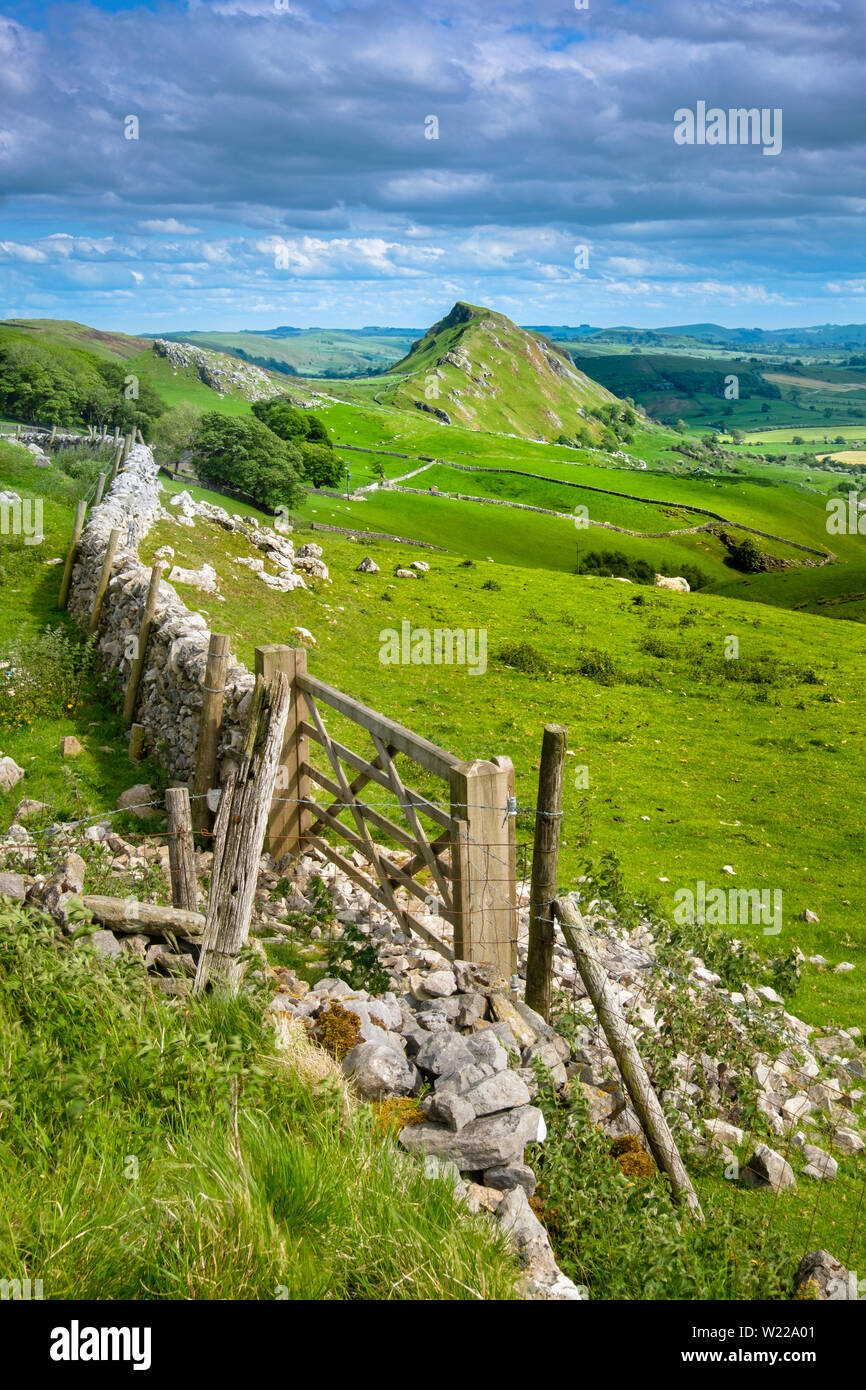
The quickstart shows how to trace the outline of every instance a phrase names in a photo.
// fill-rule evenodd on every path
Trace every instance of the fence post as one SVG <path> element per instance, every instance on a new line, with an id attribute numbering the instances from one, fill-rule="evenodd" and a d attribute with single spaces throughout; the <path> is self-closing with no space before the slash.
<path id="1" fill-rule="evenodd" d="M 657 1166 L 667 1174 L 674 1199 L 679 1204 L 684 1203 L 693 1219 L 703 1222 L 703 1212 L 657 1096 L 650 1082 L 627 1021 L 609 985 L 606 972 L 574 899 L 567 896 L 555 901 L 554 910 L 571 950 L 639 1120 L 648 1140 Z"/>
<path id="2" fill-rule="evenodd" d="M 225 634 L 211 633 L 204 679 L 198 748 L 193 785 L 193 823 L 199 831 L 210 827 L 210 814 L 204 797 L 209 789 L 215 784 L 218 742 L 223 710 L 226 666 L 229 654 L 230 637 Z"/>
<path id="3" fill-rule="evenodd" d="M 310 797 L 310 780 L 304 769 L 309 763 L 309 740 L 299 729 L 300 724 L 309 717 L 307 703 L 296 682 L 298 676 L 306 674 L 306 649 L 277 645 L 269 645 L 255 648 L 255 673 L 269 685 L 278 671 L 289 679 L 291 697 L 273 802 L 270 810 L 265 847 L 278 862 L 286 853 L 296 858 L 303 851 L 303 840 L 311 822 L 310 808 L 301 804 Z"/>
<path id="4" fill-rule="evenodd" d="M 116 479 L 120 464 L 123 447 L 122 442 L 116 442 L 108 483 L 110 489 Z"/>
<path id="5" fill-rule="evenodd" d="M 128 757 L 131 762 L 137 762 L 141 760 L 145 730 L 144 725 L 140 723 L 132 723 L 130 730 L 130 734 L 128 752 Z"/>
<path id="6" fill-rule="evenodd" d="M 561 725 L 547 724 L 544 731 L 539 776 L 531 878 L 529 934 L 525 998 L 526 1003 L 548 1021 L 550 1016 L 554 943 L 554 927 L 551 910 L 557 891 L 557 871 L 560 834 L 563 774 L 568 729 Z"/>
<path id="7" fill-rule="evenodd" d="M 97 630 L 104 598 L 111 575 L 115 554 L 120 537 L 120 528 L 115 528 L 111 530 L 101 572 L 94 598 L 88 629 L 88 636 L 93 635 Z"/>
<path id="8" fill-rule="evenodd" d="M 120 468 L 124 467 L 127 461 L 129 453 L 133 444 L 134 436 L 133 432 L 129 432 L 124 436 L 120 460 Z"/>
<path id="9" fill-rule="evenodd" d="M 104 493 L 105 486 L 107 478 L 107 474 L 102 472 L 98 475 L 93 507 L 97 506 L 101 503 Z"/>
<path id="10" fill-rule="evenodd" d="M 172 901 L 174 907 L 194 912 L 197 910 L 197 899 L 190 798 L 187 786 L 167 788 L 166 803 L 168 830 L 168 847 L 170 870 Z"/>
<path id="11" fill-rule="evenodd" d="M 452 843 L 452 862 L 454 866 L 455 956 L 492 965 L 503 979 L 509 980 L 516 967 L 516 894 L 514 817 L 508 813 L 508 802 L 513 793 L 513 768 L 509 758 L 499 758 L 489 761 L 478 760 L 462 764 L 451 775 L 451 815 L 456 823 Z"/>
<path id="12" fill-rule="evenodd" d="M 259 862 L 281 756 L 290 700 L 289 682 L 279 670 L 267 689 L 259 676 L 254 692 L 239 765 L 228 774 L 216 821 L 213 866 L 203 945 L 194 982 L 194 992 L 199 995 L 210 981 L 221 992 L 236 995 L 242 973 L 239 955 L 247 940 L 257 885 Z"/>
<path id="13" fill-rule="evenodd" d="M 64 568 L 58 604 L 59 608 L 63 609 L 67 607 L 74 563 L 77 550 L 83 529 L 87 510 L 87 502 L 82 499 L 77 502 L 72 534 Z"/>
<path id="14" fill-rule="evenodd" d="M 137 653 L 131 668 L 124 700 L 123 717 L 124 724 L 131 721 L 135 710 L 141 678 L 145 667 L 146 651 L 157 601 L 163 566 L 160 561 L 152 566 L 149 586 L 143 611 L 140 629 L 137 640 Z"/>

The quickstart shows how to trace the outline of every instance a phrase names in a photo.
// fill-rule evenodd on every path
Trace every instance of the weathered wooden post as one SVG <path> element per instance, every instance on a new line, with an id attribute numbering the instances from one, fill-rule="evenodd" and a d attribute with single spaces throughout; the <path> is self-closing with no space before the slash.
<path id="1" fill-rule="evenodd" d="M 557 873 L 561 818 L 563 775 L 567 737 L 567 728 L 549 723 L 544 729 L 539 777 L 532 865 L 529 934 L 525 1002 L 548 1022 L 550 1016 L 554 946 L 554 926 L 551 909 L 557 894 Z"/>
<path id="2" fill-rule="evenodd" d="M 166 804 L 168 827 L 168 847 L 171 883 L 172 901 L 174 907 L 193 912 L 197 911 L 197 897 L 190 798 L 187 786 L 171 787 L 166 790 Z"/>
<path id="3" fill-rule="evenodd" d="M 230 639 L 228 635 L 211 633 L 204 680 L 197 755 L 193 786 L 193 823 L 198 830 L 209 829 L 211 817 L 205 798 L 207 792 L 216 784 L 217 754 L 224 699 L 226 666 L 229 656 Z"/>
<path id="4" fill-rule="evenodd" d="M 103 498 L 105 486 L 108 474 L 102 472 L 98 475 L 93 504 L 94 507 L 98 506 L 101 502 Z"/>
<path id="5" fill-rule="evenodd" d="M 16 423 L 16 432 L 15 436 L 16 440 L 20 440 L 21 431 L 21 427 L 20 423 Z"/>
<path id="6" fill-rule="evenodd" d="M 309 761 L 309 739 L 301 732 L 300 725 L 310 717 L 307 702 L 297 685 L 297 677 L 307 672 L 307 654 L 305 649 L 285 646 L 263 646 L 255 649 L 255 671 L 268 685 L 278 670 L 283 672 L 289 680 L 291 698 L 274 797 L 268 823 L 266 848 L 277 861 L 287 854 L 296 857 L 302 853 L 304 837 L 311 824 L 310 808 L 303 804 L 310 796 L 310 779 L 304 770 Z"/>
<path id="7" fill-rule="evenodd" d="M 517 928 L 516 913 L 515 831 L 513 809 L 514 774 L 510 758 L 496 758 L 488 762 L 480 760 L 459 765 L 451 774 L 450 796 L 452 817 L 457 824 L 452 837 L 452 852 L 456 873 L 454 884 L 455 957 L 491 964 L 506 982 L 516 969 Z"/>
<path id="8" fill-rule="evenodd" d="M 81 498 L 77 503 L 71 539 L 64 567 L 58 604 L 61 609 L 67 608 L 74 563 L 86 516 L 87 502 Z"/>
<path id="9" fill-rule="evenodd" d="M 554 902 L 554 911 L 574 956 L 580 973 L 658 1167 L 667 1174 L 675 1202 L 684 1204 L 695 1219 L 703 1222 L 703 1212 L 657 1096 L 650 1082 L 628 1024 L 610 987 L 607 975 L 573 896 L 564 896 Z"/>
<path id="10" fill-rule="evenodd" d="M 268 688 L 259 676 L 253 696 L 239 767 L 231 771 L 224 786 L 216 822 L 213 866 L 203 945 L 194 982 L 194 993 L 201 994 L 210 981 L 218 991 L 235 995 L 242 976 L 239 955 L 247 940 L 254 902 L 261 852 L 282 752 L 291 697 L 288 678 L 278 670 Z"/>
<path id="11" fill-rule="evenodd" d="M 137 762 L 141 759 L 145 730 L 143 723 L 133 723 L 130 729 L 130 733 L 128 751 L 128 755 L 131 762 Z"/>
<path id="12" fill-rule="evenodd" d="M 122 442 L 117 442 L 115 446 L 114 454 L 111 468 L 109 476 L 109 490 L 113 484 L 118 474 L 123 448 Z"/>
<path id="13" fill-rule="evenodd" d="M 132 720 L 137 701 L 140 683 L 145 668 L 146 652 L 157 602 L 163 566 L 160 561 L 152 566 L 149 586 L 143 611 L 140 629 L 137 638 L 137 653 L 132 663 L 125 696 L 123 712 L 123 719 L 126 724 Z"/>
<path id="14" fill-rule="evenodd" d="M 51 432 L 49 440 L 49 445 L 54 444 L 55 440 L 56 432 L 56 424 L 53 424 L 51 428 Z"/>
<path id="15" fill-rule="evenodd" d="M 88 635 L 93 635 L 97 630 L 105 595 L 111 575 L 116 551 L 121 534 L 119 528 L 113 528 L 110 533 L 101 571 L 93 603 L 88 629 Z"/>
<path id="16" fill-rule="evenodd" d="M 134 437 L 133 431 L 124 435 L 120 461 L 120 468 L 125 466 L 133 443 Z"/>

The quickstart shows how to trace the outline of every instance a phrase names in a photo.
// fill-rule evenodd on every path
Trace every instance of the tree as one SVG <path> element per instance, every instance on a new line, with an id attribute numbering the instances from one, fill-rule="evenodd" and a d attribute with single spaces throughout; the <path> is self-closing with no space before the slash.
<path id="1" fill-rule="evenodd" d="M 256 418 L 243 419 L 224 416 L 216 411 L 203 415 L 194 443 L 193 463 L 201 476 L 224 483 L 249 495 L 257 502 L 271 509 L 281 505 L 291 508 L 299 505 L 305 493 L 300 475 L 302 463 L 300 451 L 294 443 L 282 439 Z"/>
<path id="2" fill-rule="evenodd" d="M 163 465 L 170 464 L 176 465 L 185 451 L 192 448 L 202 420 L 202 411 L 191 402 L 183 401 L 165 412 L 154 424 L 151 431 L 150 439 L 157 462 Z"/>
<path id="3" fill-rule="evenodd" d="M 315 487 L 339 487 L 342 475 L 342 464 L 333 447 L 326 427 L 315 414 L 295 407 L 287 395 L 272 400 L 256 402 L 253 406 L 254 416 L 282 439 L 290 442 L 299 449 L 303 476 Z"/>

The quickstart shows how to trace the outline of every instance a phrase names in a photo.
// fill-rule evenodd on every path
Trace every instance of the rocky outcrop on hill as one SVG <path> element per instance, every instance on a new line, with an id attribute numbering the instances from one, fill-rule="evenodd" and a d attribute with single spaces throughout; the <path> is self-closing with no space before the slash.
<path id="1" fill-rule="evenodd" d="M 153 345 L 155 354 L 163 357 L 175 368 L 193 368 L 200 380 L 221 395 L 239 395 L 252 402 L 269 399 L 286 393 L 286 388 L 277 383 L 260 368 L 223 354 L 187 344 L 157 338 Z"/>

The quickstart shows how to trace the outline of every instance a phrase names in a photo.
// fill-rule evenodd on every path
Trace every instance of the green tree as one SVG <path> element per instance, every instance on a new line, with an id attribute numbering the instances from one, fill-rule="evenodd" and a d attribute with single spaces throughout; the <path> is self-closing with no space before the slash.
<path id="1" fill-rule="evenodd" d="M 300 451 L 294 442 L 283 440 L 257 418 L 245 419 L 226 417 L 216 411 L 203 415 L 194 445 L 193 464 L 202 477 L 226 484 L 247 494 L 263 506 L 274 509 L 279 505 L 297 507 L 305 495 L 300 475 L 302 464 Z"/>
<path id="2" fill-rule="evenodd" d="M 185 451 L 194 447 L 195 440 L 201 424 L 202 414 L 201 410 L 191 402 L 183 401 L 160 416 L 151 429 L 150 440 L 157 463 L 176 465 Z"/>

